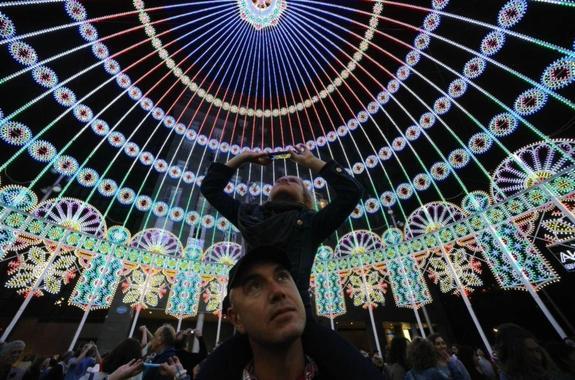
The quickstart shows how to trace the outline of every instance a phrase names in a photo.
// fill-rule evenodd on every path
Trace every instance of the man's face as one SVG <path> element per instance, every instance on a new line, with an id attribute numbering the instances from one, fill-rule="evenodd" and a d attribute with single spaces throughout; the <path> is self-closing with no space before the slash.
<path id="1" fill-rule="evenodd" d="M 298 202 L 304 202 L 303 188 L 303 184 L 299 178 L 294 176 L 284 176 L 277 179 L 275 183 L 270 192 L 270 199 L 275 200 L 290 200 Z"/>
<path id="2" fill-rule="evenodd" d="M 240 333 L 246 333 L 251 341 L 264 345 L 278 345 L 291 343 L 302 335 L 306 321 L 304 307 L 298 290 L 288 270 L 276 263 L 256 263 L 246 270 L 240 285 L 232 289 L 230 293 L 231 306 L 228 313 L 232 322 Z"/>

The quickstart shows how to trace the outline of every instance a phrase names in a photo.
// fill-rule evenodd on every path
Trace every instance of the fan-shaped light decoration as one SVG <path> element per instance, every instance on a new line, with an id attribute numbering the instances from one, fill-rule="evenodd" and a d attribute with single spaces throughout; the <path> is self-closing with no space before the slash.
<path id="1" fill-rule="evenodd" d="M 537 143 L 531 144 L 515 152 L 498 166 L 493 175 L 491 191 L 495 201 L 500 201 L 520 191 L 534 186 L 571 167 L 572 163 L 565 157 L 575 158 L 575 140 L 553 140 L 554 147 L 547 143 Z"/>
<path id="2" fill-rule="evenodd" d="M 233 266 L 240 258 L 243 254 L 242 248 L 239 244 L 231 242 L 220 242 L 214 244 L 205 251 L 204 257 L 204 261 L 208 262 L 215 263 L 223 264 L 229 267 Z"/>
<path id="3" fill-rule="evenodd" d="M 351 255 L 360 255 L 382 249 L 382 243 L 380 237 L 371 231 L 363 230 L 357 230 L 343 236 L 338 243 L 335 249 L 335 255 L 338 257 L 343 257 Z"/>
<path id="4" fill-rule="evenodd" d="M 100 212 L 94 207 L 87 203 L 77 199 L 71 198 L 63 198 L 61 199 L 51 199 L 40 203 L 34 208 L 32 212 L 36 217 L 41 218 L 76 232 L 80 232 L 89 234 L 99 238 L 104 237 L 107 229 L 105 220 Z M 47 246 L 51 249 L 57 248 L 52 243 Z M 66 249 L 63 245 L 59 249 Z"/>
<path id="5" fill-rule="evenodd" d="M 61 290 L 62 284 L 68 284 L 76 275 L 76 270 L 73 266 L 77 258 L 71 253 L 52 253 L 39 247 L 32 247 L 27 254 L 19 256 L 9 263 L 8 275 L 10 276 L 5 286 L 9 288 L 16 288 L 18 293 L 25 295 L 31 292 L 38 297 L 42 296 L 46 292 L 53 294 L 58 294 Z M 55 254 L 57 257 L 50 257 Z"/>
<path id="6" fill-rule="evenodd" d="M 405 231 L 405 235 L 408 237 L 414 237 L 419 235 L 433 233 L 445 226 L 458 221 L 464 218 L 464 212 L 457 206 L 447 202 L 431 202 L 421 207 L 412 213 L 407 220 Z"/>
<path id="7" fill-rule="evenodd" d="M 130 241 L 130 246 L 136 248 L 144 250 L 149 252 L 154 253 L 176 257 L 182 256 L 183 252 L 183 248 L 179 239 L 172 233 L 166 230 L 155 228 L 143 230 L 134 235 Z"/>

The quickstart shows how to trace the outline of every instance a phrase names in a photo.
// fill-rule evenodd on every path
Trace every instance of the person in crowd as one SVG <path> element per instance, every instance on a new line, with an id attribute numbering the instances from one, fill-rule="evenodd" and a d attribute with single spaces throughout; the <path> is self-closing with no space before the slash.
<path id="1" fill-rule="evenodd" d="M 22 380 L 38 380 L 43 372 L 45 368 L 43 368 L 46 358 L 40 356 L 36 356 L 32 361 L 30 365 L 23 375 Z"/>
<path id="2" fill-rule="evenodd" d="M 408 342 L 406 338 L 400 336 L 396 336 L 391 340 L 387 355 L 387 363 L 385 367 L 386 371 L 390 380 L 403 380 L 405 376 L 407 369 L 407 344 Z"/>
<path id="3" fill-rule="evenodd" d="M 151 364 L 160 364 L 166 362 L 171 357 L 176 355 L 175 342 L 176 344 L 176 333 L 174 328 L 168 324 L 164 324 L 157 329 L 154 334 L 152 339 L 149 343 L 149 351 L 154 355 L 151 361 Z M 144 380 L 165 379 L 159 372 L 159 368 L 155 367 L 147 370 L 143 377 Z"/>
<path id="4" fill-rule="evenodd" d="M 372 355 L 371 359 L 374 366 L 381 372 L 383 372 L 384 368 L 384 364 L 382 356 L 378 353 L 380 352 L 376 352 Z"/>
<path id="5" fill-rule="evenodd" d="M 416 337 L 409 345 L 407 348 L 407 363 L 411 368 L 405 376 L 405 380 L 445 380 L 450 379 L 449 375 L 445 373 L 438 368 L 438 355 L 432 343 L 429 341 L 420 337 Z"/>
<path id="6" fill-rule="evenodd" d="M 479 364 L 479 358 L 476 352 L 471 346 L 462 345 L 458 347 L 458 358 L 463 364 L 467 370 L 472 380 L 488 380 L 489 378 L 483 373 L 481 368 Z"/>
<path id="7" fill-rule="evenodd" d="M 142 353 L 144 356 L 148 354 L 149 342 L 153 339 L 153 335 L 145 325 L 139 326 L 139 330 L 141 334 L 140 345 L 141 343 Z"/>
<path id="8" fill-rule="evenodd" d="M 471 378 L 468 371 L 459 359 L 450 354 L 448 347 L 443 337 L 436 333 L 428 336 L 428 340 L 433 344 L 437 353 L 438 367 L 448 378 L 455 380 L 470 380 Z"/>
<path id="9" fill-rule="evenodd" d="M 77 357 L 71 357 L 68 361 L 67 358 L 72 354 L 65 354 L 60 362 L 63 367 L 63 371 L 65 375 L 65 380 L 78 380 L 86 373 L 89 368 L 101 363 L 102 360 L 96 344 L 93 342 L 89 342 L 84 345 L 80 353 Z"/>
<path id="10" fill-rule="evenodd" d="M 93 370 L 83 376 L 80 380 L 93 380 L 114 379 L 121 380 L 130 378 L 139 379 L 143 364 L 140 344 L 136 339 L 128 338 L 123 341 L 114 348 L 102 361 L 102 365 L 96 365 Z"/>
<path id="11" fill-rule="evenodd" d="M 64 365 L 57 360 L 56 358 L 52 357 L 49 362 L 47 368 L 40 378 L 40 380 L 64 380 L 65 373 L 64 370 Z"/>
<path id="12" fill-rule="evenodd" d="M 18 367 L 17 364 L 24 351 L 26 346 L 25 342 L 18 340 L 13 340 L 15 341 L 5 342 L 0 353 L 0 380 L 21 380 L 26 370 Z"/>
<path id="13" fill-rule="evenodd" d="M 316 157 L 302 143 L 291 151 L 291 161 L 323 177 L 332 189 L 333 201 L 317 212 L 313 210 L 313 198 L 299 177 L 285 176 L 278 179 L 270 191 L 270 200 L 261 205 L 241 203 L 225 193 L 224 189 L 238 168 L 245 163 L 267 165 L 272 161 L 267 153 L 244 152 L 231 159 L 225 164 L 215 163 L 211 165 L 201 185 L 202 194 L 215 208 L 241 231 L 248 251 L 254 248 L 273 245 L 283 250 L 290 261 L 288 267 L 301 295 L 306 311 L 308 324 L 303 339 L 307 351 L 316 358 L 318 365 L 333 378 L 364 379 L 381 376 L 374 367 L 365 367 L 365 360 L 356 349 L 336 333 L 318 324 L 314 319 L 308 290 L 312 265 L 320 244 L 344 222 L 361 198 L 362 189 L 358 182 L 346 173 L 344 169 L 334 161 L 324 162 Z M 205 379 L 234 377 L 245 365 L 248 359 L 249 346 L 246 340 L 238 335 L 223 343 L 203 364 L 199 377 Z M 367 373 L 359 373 L 355 368 L 363 368 Z"/>
<path id="14" fill-rule="evenodd" d="M 247 163 L 266 165 L 272 161 L 267 153 L 244 152 L 231 159 L 225 164 L 215 163 L 211 165 L 201 185 L 202 194 L 215 208 L 241 231 L 247 251 L 257 247 L 274 245 L 282 249 L 288 258 L 290 271 L 299 291 L 306 309 L 308 325 L 303 338 L 306 350 L 315 357 L 319 367 L 333 379 L 378 378 L 382 375 L 374 368 L 364 366 L 365 360 L 357 350 L 335 332 L 319 325 L 314 318 L 308 289 L 313 262 L 320 244 L 344 222 L 361 198 L 362 190 L 361 185 L 334 161 L 324 162 L 316 157 L 302 143 L 291 151 L 291 160 L 324 178 L 332 190 L 332 202 L 317 212 L 313 210 L 313 198 L 299 177 L 287 176 L 279 178 L 271 189 L 270 200 L 261 205 L 241 203 L 225 193 L 224 189 L 238 168 Z M 238 335 L 223 343 L 204 363 L 198 378 L 203 379 L 235 377 L 247 363 L 248 356 L 242 353 L 249 352 L 248 341 Z M 357 368 L 362 368 L 367 373 L 358 373 Z"/>
<path id="15" fill-rule="evenodd" d="M 508 323 L 497 327 L 496 340 L 494 345 L 496 361 L 499 367 L 501 380 L 536 380 L 551 379 L 556 369 L 554 364 L 543 349 L 539 344 L 532 333 L 521 327 L 515 324 Z"/>
<path id="16" fill-rule="evenodd" d="M 207 357 L 207 350 L 201 329 L 186 329 L 186 330 L 178 332 L 175 345 L 177 357 L 183 366 L 191 376 L 193 380 L 193 369 Z M 197 353 L 192 352 L 193 350 L 194 337 L 198 340 L 199 350 Z"/>
<path id="17" fill-rule="evenodd" d="M 249 252 L 237 262 L 230 272 L 228 288 L 229 300 L 228 316 L 237 331 L 248 340 L 251 359 L 244 367 L 242 373 L 225 379 L 253 379 L 264 380 L 325 379 L 315 363 L 314 358 L 304 351 L 302 337 L 306 323 L 306 314 L 304 305 L 295 283 L 288 269 L 289 262 L 285 253 L 274 247 L 260 247 Z"/>
<path id="18" fill-rule="evenodd" d="M 569 345 L 563 342 L 559 342 L 546 345 L 546 350 L 554 362 L 557 366 L 557 378 L 560 380 L 575 379 L 575 347 Z"/>
<path id="19" fill-rule="evenodd" d="M 491 380 L 495 380 L 497 378 L 497 374 L 494 366 L 491 360 L 486 357 L 484 351 L 478 347 L 476 350 L 476 355 L 480 372 L 487 378 Z"/>

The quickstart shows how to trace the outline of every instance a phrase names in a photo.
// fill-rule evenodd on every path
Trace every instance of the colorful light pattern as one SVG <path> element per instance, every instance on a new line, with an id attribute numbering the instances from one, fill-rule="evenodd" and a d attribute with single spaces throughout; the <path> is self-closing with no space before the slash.
<path id="1" fill-rule="evenodd" d="M 118 35 L 140 36 L 140 43 L 118 50 L 114 35 L 101 34 L 91 6 L 77 1 L 61 2 L 72 23 L 18 36 L 10 7 L 0 14 L 0 37 L 19 70 L 1 73 L 0 91 L 28 78 L 34 90 L 4 94 L 9 115 L 0 112 L 0 137 L 10 157 L 0 165 L 5 186 L 0 189 L 0 250 L 2 254 L 18 254 L 10 265 L 21 293 L 33 291 L 37 273 L 18 274 L 23 267 L 38 270 L 56 251 L 62 257 L 77 255 L 84 269 L 69 302 L 86 309 L 109 307 L 121 275 L 131 274 L 123 286 L 124 301 L 139 309 L 158 304 L 172 282 L 166 313 L 182 319 L 197 314 L 200 293 L 209 310 L 219 314 L 228 269 L 243 255 L 236 229 L 197 195 L 209 160 L 222 161 L 244 151 L 279 152 L 301 142 L 324 160 L 335 157 L 366 186 L 369 194 L 356 207 L 335 241 L 335 254 L 326 246 L 318 253 L 313 278 L 317 314 L 333 318 L 346 312 L 343 287 L 357 307 L 371 308 L 384 303 L 388 283 L 397 306 L 417 309 L 431 300 L 424 275 L 446 293 L 468 293 L 481 286 L 479 252 L 503 289 L 525 289 L 523 276 L 538 289 L 559 279 L 542 253 L 528 240 L 538 234 L 550 245 L 573 237 L 572 197 L 575 190 L 573 141 L 549 138 L 553 132 L 532 115 L 575 110 L 567 89 L 574 83 L 572 50 L 530 35 L 528 24 L 519 31 L 510 30 L 528 14 L 527 0 L 509 0 L 489 19 L 477 20 L 463 10 L 451 14 L 450 0 L 431 0 L 427 6 L 378 1 L 362 8 L 352 4 L 313 3 L 266 0 L 194 3 L 184 7 L 163 3 L 161 12 L 151 12 L 142 1 L 136 0 L 127 13 L 105 16 L 112 19 L 131 18 L 135 27 L 119 30 Z M 320 204 L 334 196 L 325 179 L 276 161 L 270 174 L 252 166 L 232 179 L 224 191 L 237 199 L 265 202 L 277 175 L 298 174 Z M 509 67 L 500 51 L 514 48 L 518 39 L 534 57 L 548 53 L 538 75 L 524 73 L 520 65 Z M 446 24 L 482 28 L 474 47 L 447 32 Z M 72 36 L 78 47 L 48 55 L 51 31 Z M 415 26 L 382 14 L 383 5 L 419 13 L 421 23 Z M 438 43 L 466 56 L 457 66 L 429 47 Z M 12 184 L 11 176 L 31 156 L 25 186 Z M 71 72 L 63 63 L 82 51 L 94 55 L 96 64 L 87 64 L 84 56 Z M 409 42 L 388 33 L 382 22 L 413 32 Z M 513 94 L 509 97 L 490 83 L 495 72 Z M 126 216 L 108 230 L 105 221 L 113 211 Z M 484 188 L 469 187 L 470 172 L 486 184 Z M 84 84 L 99 69 L 106 82 Z M 512 134 L 531 144 L 516 151 Z M 57 198 L 36 204 L 41 190 Z M 54 174 L 61 184 L 40 188 Z M 455 268 L 456 278 L 442 255 L 445 251 Z M 34 12 L 35 1 L 16 4 Z M 58 291 L 62 282 L 51 282 L 46 290 Z M 398 44 L 405 51 L 398 57 L 390 44 Z M 129 217 L 142 218 L 142 225 L 132 226 Z M 38 256 L 25 263 L 26 249 Z M 502 152 L 505 158 L 498 165 L 491 160 Z M 138 77 L 134 68 L 151 63 Z M 68 198 L 77 191 L 85 200 Z M 45 272 L 62 265 L 55 261 Z M 486 100 L 492 106 L 474 107 Z M 423 83 L 433 91 L 419 91 Z"/>
<path id="2" fill-rule="evenodd" d="M 73 253 L 53 253 L 38 247 L 32 247 L 27 253 L 10 262 L 8 272 L 9 278 L 5 284 L 6 288 L 15 288 L 19 294 L 26 295 L 30 292 L 37 297 L 43 296 L 45 291 L 51 294 L 58 294 L 61 290 L 62 284 L 67 284 L 75 278 L 76 272 L 74 265 L 76 259 Z M 51 259 L 52 254 L 57 256 Z"/>

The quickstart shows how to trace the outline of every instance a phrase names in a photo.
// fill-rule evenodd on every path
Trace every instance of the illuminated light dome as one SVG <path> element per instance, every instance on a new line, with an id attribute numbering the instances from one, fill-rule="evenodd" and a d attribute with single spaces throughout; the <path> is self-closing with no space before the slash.
<path id="1" fill-rule="evenodd" d="M 480 8 L 466 0 L 353 1 L 299 0 L 147 1 L 62 1 L 29 0 L 5 3 L 0 12 L 0 36 L 6 64 L 0 66 L 0 257 L 7 291 L 27 297 L 56 293 L 59 309 L 52 314 L 67 313 L 65 301 L 82 309 L 86 321 L 105 320 L 86 315 L 96 309 L 121 310 L 137 327 L 139 314 L 153 307 L 154 318 L 193 318 L 206 311 L 220 317 L 229 268 L 244 254 L 242 235 L 226 210 L 216 210 L 199 191 L 213 161 L 223 163 L 244 152 L 284 152 L 302 144 L 325 163 L 334 160 L 366 190 L 336 231 L 323 240 L 314 262 L 309 285 L 317 316 L 342 321 L 364 312 L 376 327 L 383 315 L 372 311 L 384 305 L 392 321 L 397 308 L 410 308 L 403 321 L 425 334 L 427 326 L 445 323 L 435 306 L 426 311 L 425 305 L 438 302 L 471 315 L 450 319 L 455 331 L 473 331 L 477 345 L 482 336 L 490 337 L 483 311 L 496 293 L 498 319 L 541 326 L 561 336 L 562 314 L 545 306 L 573 290 L 573 278 L 567 273 L 575 264 L 563 259 L 575 240 L 575 143 L 572 125 L 575 77 L 572 28 L 575 10 L 570 0 L 500 0 Z M 224 181 L 223 195 L 245 203 L 266 203 L 279 176 L 298 176 L 310 193 L 314 208 L 321 213 L 339 193 L 328 171 L 315 172 L 289 159 L 275 159 L 267 166 L 245 164 Z M 54 302 L 45 297 L 24 303 L 38 310 Z M 27 318 L 31 310 L 18 313 L 9 306 L 4 313 Z M 539 300 L 537 291 L 544 288 L 551 299 Z M 575 320 L 572 310 L 565 309 L 565 320 Z M 526 291 L 525 297 L 513 297 L 516 290 Z M 79 326 L 80 338 L 92 339 Z"/>
<path id="2" fill-rule="evenodd" d="M 277 25 L 283 13 L 288 7 L 287 0 L 238 0 L 238 5 L 241 18 L 251 24 L 256 30 L 260 30 L 266 27 Z"/>

